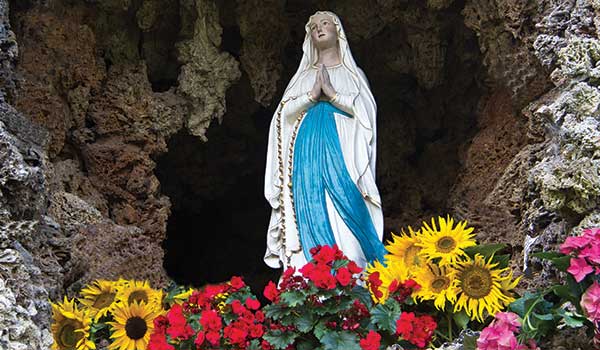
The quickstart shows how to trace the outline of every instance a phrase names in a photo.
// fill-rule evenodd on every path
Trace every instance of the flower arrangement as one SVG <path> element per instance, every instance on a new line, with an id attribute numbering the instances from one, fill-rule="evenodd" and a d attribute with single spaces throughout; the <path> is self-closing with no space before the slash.
<path id="1" fill-rule="evenodd" d="M 95 280 L 81 290 L 79 298 L 70 300 L 65 297 L 62 302 L 52 303 L 52 316 L 53 322 L 51 328 L 54 339 L 53 350 L 91 350 L 96 349 L 96 344 L 104 342 L 109 344 L 109 350 L 145 349 L 154 327 L 154 319 L 161 315 L 163 309 L 162 305 L 163 293 L 150 287 L 147 281 L 126 280 L 121 279 L 117 281 Z"/>
<path id="2" fill-rule="evenodd" d="M 454 225 L 454 219 L 438 217 L 437 224 L 433 218 L 430 225 L 423 223 L 423 227 L 416 231 L 409 227 L 406 234 L 403 230 L 401 235 L 392 235 L 393 239 L 386 247 L 388 253 L 384 263 L 376 262 L 367 267 L 368 276 L 367 283 L 373 300 L 380 305 L 387 305 L 391 294 L 399 283 L 419 286 L 411 294 L 416 304 L 412 309 L 429 314 L 440 320 L 440 328 L 435 332 L 440 340 L 452 341 L 454 334 L 476 322 L 481 326 L 488 316 L 492 316 L 505 309 L 515 298 L 513 291 L 520 278 L 513 279 L 513 273 L 508 267 L 509 256 L 498 254 L 505 246 L 500 244 L 478 245 L 473 237 L 473 228 L 467 228 L 465 220 Z M 418 333 L 414 329 L 404 333 L 404 339 L 409 340 Z M 399 320 L 409 316 L 404 312 Z M 413 344 L 421 346 L 423 342 L 413 342 Z M 442 333 L 440 329 L 445 329 L 447 333 Z"/>
<path id="3" fill-rule="evenodd" d="M 539 340 L 549 335 L 557 329 L 566 327 L 575 328 L 587 327 L 588 332 L 596 348 L 600 348 L 600 228 L 584 229 L 580 235 L 567 237 L 565 241 L 559 246 L 559 252 L 543 252 L 531 254 L 535 257 L 551 261 L 558 271 L 562 272 L 562 278 L 554 283 L 550 287 L 534 292 L 527 292 L 520 298 L 510 305 L 510 310 L 519 315 L 523 321 L 520 335 L 521 339 L 531 338 Z"/>
<path id="4" fill-rule="evenodd" d="M 241 277 L 234 277 L 228 282 L 215 285 L 209 285 L 199 290 L 189 290 L 181 294 L 174 295 L 178 290 L 174 289 L 166 299 L 167 303 L 172 305 L 166 314 L 155 319 L 155 325 L 147 350 L 212 349 L 259 349 L 261 340 L 265 330 L 263 325 L 265 318 L 260 303 L 252 293 Z"/>
<path id="5" fill-rule="evenodd" d="M 473 229 L 448 217 L 433 220 L 417 231 L 395 235 L 386 247 L 388 253 L 383 262 L 375 261 L 365 271 L 347 258 L 336 246 L 319 246 L 311 249 L 312 260 L 298 270 L 291 268 L 285 271 L 277 284 L 270 281 L 262 293 L 270 303 L 262 306 L 241 277 L 233 277 L 230 281 L 197 289 L 174 285 L 165 292 L 151 288 L 147 282 L 122 280 L 116 281 L 98 280 L 83 288 L 77 301 L 68 299 L 53 305 L 53 320 L 54 350 L 93 350 L 99 344 L 111 350 L 166 350 L 245 349 L 268 350 L 297 349 L 321 349 L 378 350 L 397 343 L 405 349 L 419 349 L 436 346 L 450 340 L 464 328 L 483 329 L 485 322 L 495 316 L 491 324 L 483 330 L 478 344 L 474 338 L 463 349 L 487 349 L 534 350 L 532 320 L 542 302 L 529 300 L 527 294 L 516 301 L 513 291 L 518 281 L 508 267 L 509 256 L 501 254 L 503 244 L 477 245 L 472 234 Z M 564 252 L 551 257 L 565 260 L 570 253 L 573 259 L 583 258 L 592 268 L 592 272 L 578 260 L 571 265 L 581 267 L 573 273 L 585 279 L 600 273 L 592 254 L 592 240 L 585 241 L 588 246 L 577 245 L 575 240 L 569 240 Z M 600 284 L 595 283 L 582 295 L 581 307 L 595 324 L 600 320 Z M 501 313 L 509 304 L 513 313 Z"/>

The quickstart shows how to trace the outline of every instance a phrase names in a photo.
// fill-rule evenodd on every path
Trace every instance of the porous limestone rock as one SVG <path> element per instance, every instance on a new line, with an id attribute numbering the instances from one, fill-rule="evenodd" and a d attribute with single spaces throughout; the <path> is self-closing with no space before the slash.
<path id="1" fill-rule="evenodd" d="M 277 0 L 250 0 L 238 0 L 236 9 L 242 43 L 240 59 L 243 70 L 247 73 L 254 92 L 254 100 L 264 106 L 268 106 L 273 100 L 281 74 L 282 68 L 281 54 L 288 40 L 289 29 L 285 20 L 284 9 L 284 3 Z"/>
<path id="2" fill-rule="evenodd" d="M 162 267 L 163 251 L 160 245 L 151 237 L 144 235 L 140 228 L 133 226 L 125 226 L 115 225 L 109 222 L 104 222 L 82 227 L 78 235 L 73 238 L 73 270 L 82 274 L 77 282 L 70 286 L 71 291 L 76 291 L 83 287 L 83 283 L 96 279 L 116 280 L 121 277 L 127 279 L 148 280 L 153 287 L 157 288 L 165 286 L 170 282 Z"/>
<path id="3" fill-rule="evenodd" d="M 189 39 L 177 43 L 178 58 L 183 64 L 180 71 L 178 93 L 192 101 L 188 118 L 186 120 L 186 126 L 189 132 L 206 140 L 205 132 L 213 119 L 221 120 L 226 110 L 225 101 L 225 93 L 232 83 L 239 79 L 241 75 L 238 62 L 230 54 L 220 51 L 222 28 L 219 23 L 218 8 L 214 2 L 207 0 L 182 0 L 180 4 L 182 17 L 190 18 Z M 182 30 L 186 30 L 185 26 Z"/>

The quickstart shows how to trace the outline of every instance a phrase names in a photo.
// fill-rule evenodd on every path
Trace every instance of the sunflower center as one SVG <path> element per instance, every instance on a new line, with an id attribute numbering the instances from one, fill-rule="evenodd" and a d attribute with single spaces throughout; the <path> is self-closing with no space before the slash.
<path id="1" fill-rule="evenodd" d="M 489 270 L 477 266 L 473 266 L 466 269 L 461 273 L 460 282 L 461 280 L 461 287 L 465 294 L 471 298 L 478 299 L 488 296 L 492 289 L 492 276 Z"/>
<path id="2" fill-rule="evenodd" d="M 456 240 L 452 237 L 448 236 L 444 236 L 437 240 L 436 245 L 437 251 L 440 252 L 444 253 L 448 253 L 454 250 L 457 245 L 457 244 Z"/>
<path id="3" fill-rule="evenodd" d="M 421 249 L 420 247 L 416 246 L 412 243 L 405 251 L 405 262 L 407 266 L 410 266 L 419 265 L 419 261 L 418 254 Z"/>
<path id="4" fill-rule="evenodd" d="M 450 282 L 449 278 L 448 278 L 444 276 L 438 276 L 433 280 L 431 284 L 431 288 L 435 293 L 439 293 L 448 287 Z"/>
<path id="5" fill-rule="evenodd" d="M 126 333 L 129 338 L 135 340 L 142 338 L 146 333 L 148 329 L 146 322 L 139 316 L 135 316 L 128 319 L 125 326 Z"/>
<path id="6" fill-rule="evenodd" d="M 148 303 L 148 296 L 146 292 L 142 290 L 136 290 L 129 295 L 128 302 L 130 305 L 135 301 L 139 303 L 143 302 Z"/>
<path id="7" fill-rule="evenodd" d="M 80 334 L 75 332 L 77 326 L 70 322 L 64 324 L 59 330 L 57 339 L 61 346 L 61 348 L 74 349 L 77 343 L 82 336 L 81 332 Z"/>
<path id="8" fill-rule="evenodd" d="M 102 309 L 107 307 L 111 305 L 114 300 L 115 297 L 115 293 L 104 292 L 99 295 L 96 299 L 93 304 L 93 307 L 97 309 Z"/>

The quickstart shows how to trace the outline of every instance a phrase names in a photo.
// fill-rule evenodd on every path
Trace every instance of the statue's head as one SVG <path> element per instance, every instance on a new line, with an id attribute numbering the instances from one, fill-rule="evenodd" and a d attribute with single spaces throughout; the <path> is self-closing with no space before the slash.
<path id="1" fill-rule="evenodd" d="M 309 31 L 313 45 L 319 50 L 333 47 L 337 45 L 338 37 L 338 29 L 336 24 L 336 20 L 329 12 L 319 11 L 310 17 L 307 27 Z"/>

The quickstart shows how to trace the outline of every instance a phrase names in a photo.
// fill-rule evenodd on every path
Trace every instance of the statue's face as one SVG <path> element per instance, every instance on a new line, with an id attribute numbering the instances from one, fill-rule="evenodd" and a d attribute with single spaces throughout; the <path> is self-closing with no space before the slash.
<path id="1" fill-rule="evenodd" d="M 309 26 L 312 41 L 315 46 L 320 49 L 327 48 L 334 46 L 337 42 L 337 30 L 335 24 L 330 16 L 325 14 L 317 14 L 313 16 Z"/>

